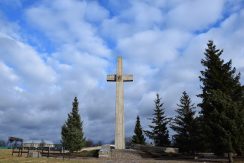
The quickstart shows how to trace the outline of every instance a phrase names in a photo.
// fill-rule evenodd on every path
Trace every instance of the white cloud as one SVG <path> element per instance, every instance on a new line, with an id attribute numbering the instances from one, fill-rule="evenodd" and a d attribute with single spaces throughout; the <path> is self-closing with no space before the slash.
<path id="1" fill-rule="evenodd" d="M 139 115 L 144 116 L 142 117 L 147 116 L 147 117 L 149 116 L 150 118 L 153 112 L 154 103 L 153 100 L 155 99 L 156 95 L 159 92 L 149 92 L 146 94 L 144 94 L 139 103 L 139 109 L 140 107 Z"/>
<path id="2" fill-rule="evenodd" d="M 10 82 L 14 82 L 14 81 L 18 80 L 18 76 L 14 73 L 12 68 L 9 67 L 2 62 L 0 62 L 0 71 L 1 79 L 3 80 L 5 79 Z"/>
<path id="3" fill-rule="evenodd" d="M 184 1 L 178 0 L 166 1 L 162 0 L 156 1 L 108 1 L 102 5 L 97 1 L 83 1 L 71 0 L 49 1 L 45 0 L 31 5 L 27 8 L 23 6 L 25 25 L 5 19 L 0 19 L 0 71 L 1 90 L 0 95 L 0 129 L 7 132 L 0 133 L 0 138 L 15 135 L 25 138 L 50 139 L 56 140 L 60 138 L 60 128 L 71 110 L 73 97 L 78 95 L 81 116 L 84 123 L 85 133 L 88 139 L 112 141 L 114 134 L 115 100 L 115 83 L 106 83 L 106 74 L 116 72 L 115 58 L 118 53 L 124 57 L 124 72 L 134 74 L 134 83 L 125 83 L 125 105 L 126 131 L 128 136 L 132 134 L 136 115 L 140 115 L 143 127 L 147 128 L 148 123 L 147 118 L 152 115 L 156 93 L 161 95 L 167 115 L 171 116 L 175 114 L 174 110 L 183 90 L 186 90 L 196 104 L 200 99 L 195 96 L 200 93 L 200 83 L 198 77 L 203 68 L 199 62 L 204 56 L 203 52 L 209 39 L 213 39 L 216 43 L 218 48 L 224 48 L 223 56 L 226 61 L 232 57 L 233 65 L 244 74 L 243 59 L 244 52 L 242 44 L 244 37 L 243 25 L 244 12 L 240 10 L 239 3 L 233 4 L 229 1 Z M 46 45 L 46 37 L 55 48 L 46 54 L 39 53 L 28 41 L 28 35 L 23 40 L 22 30 L 25 26 L 25 30 L 38 31 L 40 35 L 45 35 L 45 38 L 35 38 Z M 230 6 L 229 17 L 223 17 L 223 13 L 227 12 L 226 6 Z M 199 30 L 205 33 L 190 32 Z M 216 27 L 210 26 L 217 22 Z"/>
<path id="4" fill-rule="evenodd" d="M 115 43 L 116 45 L 117 43 L 119 38 L 123 38 L 128 37 L 134 34 L 137 30 L 132 24 L 129 24 L 125 22 L 122 22 L 119 17 L 114 17 L 110 19 L 105 19 L 102 24 L 102 26 L 100 30 L 101 31 L 101 35 L 106 38 L 109 39 L 113 40 Z"/>
<path id="5" fill-rule="evenodd" d="M 0 12 L 0 26 L 1 24 L 0 29 L 1 35 L 5 34 L 5 35 L 18 39 L 20 39 L 20 36 L 16 33 L 18 32 L 20 28 L 19 27 L 16 23 L 14 23 L 7 21 L 3 14 L 3 13 Z"/>
<path id="6" fill-rule="evenodd" d="M 222 18 L 222 14 L 224 7 L 224 1 L 222 0 L 217 0 L 213 1 L 209 0 L 202 1 L 200 0 L 196 0 L 194 1 L 188 0 L 171 10 L 170 11 L 167 16 L 167 23 L 170 29 L 171 28 L 176 28 L 182 30 L 188 30 L 193 31 L 198 30 L 202 30 L 209 27 L 209 26 Z"/>
<path id="7" fill-rule="evenodd" d="M 0 51 L 2 60 L 9 65 L 12 65 L 15 70 L 18 73 L 23 77 L 21 78 L 27 78 L 32 79 L 36 82 L 51 82 L 55 80 L 55 72 L 49 66 L 45 65 L 45 64 L 36 51 L 31 47 L 22 43 L 22 42 L 15 40 L 14 39 L 7 36 L 1 34 L 0 37 L 0 41 L 1 47 Z"/>
<path id="8" fill-rule="evenodd" d="M 126 6 L 126 7 L 119 12 L 118 15 L 116 15 L 103 21 L 101 28 L 102 35 L 115 41 L 116 42 L 120 39 L 133 35 L 134 33 L 155 28 L 159 28 L 156 26 L 162 27 L 163 25 L 164 19 L 162 11 L 157 7 L 159 6 L 151 5 L 150 3 L 146 3 L 142 1 L 134 1 L 127 4 L 125 2 Z M 112 5 L 117 7 L 115 8 L 121 8 L 121 6 L 116 6 L 116 2 L 112 2 Z"/>
<path id="9" fill-rule="evenodd" d="M 164 21 L 163 16 L 161 12 L 157 7 L 149 5 L 149 4 L 137 1 L 133 1 L 135 2 L 132 2 L 131 8 L 130 8 L 125 12 L 124 12 L 120 15 L 120 19 L 125 21 L 129 23 L 132 23 L 139 28 L 147 27 L 151 27 L 157 24 L 159 24 L 159 25 Z"/>
<path id="10" fill-rule="evenodd" d="M 98 2 L 93 1 L 93 2 L 86 3 L 86 11 L 85 16 L 86 20 L 93 22 L 98 22 L 98 23 L 102 21 L 107 18 L 108 18 L 109 14 L 109 12 L 104 8 L 97 3 Z"/>
<path id="11" fill-rule="evenodd" d="M 179 52 L 178 50 L 184 47 L 184 42 L 186 42 L 191 38 L 190 34 L 175 30 L 167 30 L 163 31 L 155 30 L 151 30 L 149 31 L 145 31 L 138 33 L 135 34 L 131 37 L 119 40 L 118 45 L 118 49 L 120 53 L 125 55 L 129 58 L 135 62 L 141 62 L 154 65 L 157 65 L 172 61 L 176 58 Z"/>
<path id="12" fill-rule="evenodd" d="M 88 11 L 94 7 L 99 9 L 97 14 L 102 14 L 99 12 L 107 12 L 103 9 L 95 4 L 91 4 L 80 1 L 67 1 L 63 0 L 58 2 L 58 6 L 56 1 L 51 1 L 49 5 L 42 4 L 36 7 L 29 8 L 26 12 L 27 20 L 40 30 L 44 32 L 50 39 L 60 47 L 65 48 L 67 44 L 69 46 L 70 44 L 81 51 L 87 52 L 100 57 L 108 57 L 110 54 L 110 50 L 106 46 L 102 39 L 98 37 L 96 32 L 96 28 L 87 22 L 85 17 L 86 11 L 89 13 L 93 11 Z M 88 14 L 88 19 L 102 19 L 93 15 L 93 16 Z"/>

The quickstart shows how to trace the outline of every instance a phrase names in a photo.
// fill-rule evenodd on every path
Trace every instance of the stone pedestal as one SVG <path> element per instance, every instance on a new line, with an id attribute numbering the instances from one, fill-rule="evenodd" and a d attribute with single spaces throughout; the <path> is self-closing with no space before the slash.
<path id="1" fill-rule="evenodd" d="M 112 149 L 111 152 L 111 159 L 126 160 L 137 160 L 142 159 L 142 153 L 139 151 L 131 149 Z"/>
<path id="2" fill-rule="evenodd" d="M 99 153 L 99 158 L 110 158 L 111 156 L 111 146 L 109 145 L 102 145 L 100 150 Z"/>
<path id="3" fill-rule="evenodd" d="M 144 154 L 144 152 L 138 150 L 128 149 L 115 149 L 109 145 L 103 145 L 100 150 L 99 153 L 99 158 L 111 159 L 114 160 L 135 160 L 142 159 L 142 157 Z"/>

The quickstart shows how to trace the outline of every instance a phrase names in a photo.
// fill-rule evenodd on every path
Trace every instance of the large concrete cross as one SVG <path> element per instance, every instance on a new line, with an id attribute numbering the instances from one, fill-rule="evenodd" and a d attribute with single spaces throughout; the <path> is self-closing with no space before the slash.
<path id="1" fill-rule="evenodd" d="M 124 121 L 124 93 L 123 82 L 132 82 L 133 80 L 133 75 L 123 75 L 122 57 L 118 57 L 117 62 L 117 74 L 109 75 L 107 75 L 107 81 L 110 82 L 116 82 L 116 119 L 115 138 L 115 148 L 118 149 L 125 149 L 125 140 Z"/>

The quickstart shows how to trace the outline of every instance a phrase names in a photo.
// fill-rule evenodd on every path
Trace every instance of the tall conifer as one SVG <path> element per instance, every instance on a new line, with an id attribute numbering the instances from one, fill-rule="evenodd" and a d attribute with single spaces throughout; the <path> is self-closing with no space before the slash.
<path id="1" fill-rule="evenodd" d="M 202 118 L 204 126 L 205 136 L 205 143 L 209 142 L 209 146 L 216 154 L 223 154 L 225 151 L 230 153 L 234 151 L 238 148 L 239 141 L 236 135 L 240 134 L 240 130 L 237 125 L 238 121 L 238 114 L 240 113 L 239 104 L 242 99 L 242 94 L 240 82 L 240 73 L 236 75 L 236 69 L 232 68 L 232 64 L 231 60 L 228 62 L 224 63 L 224 60 L 220 58 L 220 57 L 224 50 L 217 49 L 213 42 L 214 41 L 209 41 L 207 45 L 208 47 L 205 52 L 205 58 L 201 62 L 205 69 L 201 73 L 200 80 L 202 83 L 202 93 L 198 96 L 202 98 L 202 102 L 198 105 L 201 107 Z"/>
<path id="2" fill-rule="evenodd" d="M 196 131 L 198 126 L 197 125 L 196 120 L 194 116 L 195 115 L 195 111 L 192 110 L 196 107 L 194 107 L 194 104 L 191 104 L 191 100 L 187 93 L 184 91 L 182 96 L 180 99 L 180 104 L 177 104 L 178 107 L 176 111 L 177 113 L 176 117 L 173 120 L 171 127 L 176 133 L 173 137 L 174 143 L 175 146 L 179 147 L 180 151 L 186 153 L 193 153 L 196 151 L 197 147 L 196 147 L 198 142 L 197 141 L 197 136 Z"/>
<path id="3" fill-rule="evenodd" d="M 83 130 L 83 123 L 80 119 L 79 111 L 78 106 L 78 101 L 77 97 L 75 97 L 73 103 L 73 105 L 72 112 L 68 114 L 68 118 L 64 125 L 63 124 L 61 134 L 62 138 L 61 142 L 64 148 L 68 150 L 72 153 L 72 152 L 80 150 L 85 144 L 85 140 Z"/>
<path id="4" fill-rule="evenodd" d="M 149 125 L 149 128 L 151 128 L 151 131 L 145 131 L 145 133 L 148 137 L 154 141 L 155 146 L 166 146 L 170 145 L 169 136 L 167 126 L 168 122 L 169 124 L 169 119 L 165 116 L 165 112 L 163 107 L 163 103 L 161 103 L 161 99 L 159 96 L 159 94 L 157 94 L 156 97 L 155 101 L 154 99 L 155 107 L 153 115 L 154 117 L 149 119 L 153 120 L 151 125 Z"/>

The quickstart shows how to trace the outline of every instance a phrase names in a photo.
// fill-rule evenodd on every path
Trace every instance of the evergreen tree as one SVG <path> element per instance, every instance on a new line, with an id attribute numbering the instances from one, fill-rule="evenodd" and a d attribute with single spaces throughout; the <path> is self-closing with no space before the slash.
<path id="1" fill-rule="evenodd" d="M 238 131 L 237 138 L 236 142 L 235 147 L 237 154 L 244 156 L 244 86 L 242 86 L 242 95 L 241 99 L 237 105 L 238 109 L 237 121 Z"/>
<path id="2" fill-rule="evenodd" d="M 155 146 L 165 146 L 170 145 L 169 136 L 167 128 L 167 124 L 169 123 L 169 119 L 167 118 L 166 118 L 163 106 L 163 103 L 161 103 L 161 99 L 159 96 L 159 94 L 157 94 L 154 103 L 155 103 L 155 107 L 153 115 L 155 117 L 149 119 L 152 120 L 152 125 L 149 125 L 149 126 L 151 129 L 151 131 L 145 131 L 145 133 L 148 137 L 154 141 Z"/>
<path id="3" fill-rule="evenodd" d="M 134 132 L 134 134 L 132 138 L 132 143 L 135 144 L 145 144 L 145 137 L 144 137 L 142 128 L 140 123 L 140 119 L 139 116 L 137 116 L 136 121 Z"/>
<path id="4" fill-rule="evenodd" d="M 61 134 L 62 138 L 61 142 L 64 148 L 70 151 L 71 153 L 75 151 L 80 150 L 84 145 L 85 147 L 85 140 L 83 130 L 83 123 L 80 119 L 80 117 L 78 107 L 78 101 L 77 97 L 75 97 L 73 103 L 73 105 L 72 112 L 68 114 L 68 118 L 64 125 L 63 124 Z"/>
<path id="5" fill-rule="evenodd" d="M 202 83 L 201 90 L 202 88 L 202 93 L 198 96 L 202 98 L 202 102 L 198 105 L 203 109 L 201 111 L 205 134 L 205 139 L 204 141 L 209 143 L 209 147 L 213 151 L 218 154 L 222 154 L 225 152 L 232 152 L 239 147 L 239 141 L 236 135 L 240 134 L 240 130 L 237 125 L 239 112 L 238 107 L 239 103 L 242 99 L 242 89 L 239 81 L 240 79 L 240 73 L 236 74 L 235 68 L 232 68 L 232 64 L 231 60 L 228 62 L 224 63 L 224 60 L 220 58 L 220 57 L 224 50 L 217 49 L 213 42 L 214 41 L 209 41 L 207 45 L 208 47 L 205 52 L 205 58 L 201 62 L 205 69 L 205 70 L 201 72 L 200 80 Z"/>
<path id="6" fill-rule="evenodd" d="M 197 137 L 196 133 L 197 125 L 196 121 L 194 117 L 195 113 L 196 112 L 192 110 L 196 107 L 194 107 L 194 104 L 191 104 L 191 100 L 190 98 L 185 91 L 184 91 L 182 96 L 180 100 L 180 104 L 177 104 L 178 107 L 176 111 L 178 115 L 173 120 L 171 127 L 176 133 L 173 137 L 174 142 L 175 146 L 179 147 L 180 151 L 186 153 L 193 153 L 196 151 L 197 147 L 196 148 L 197 142 Z"/>

